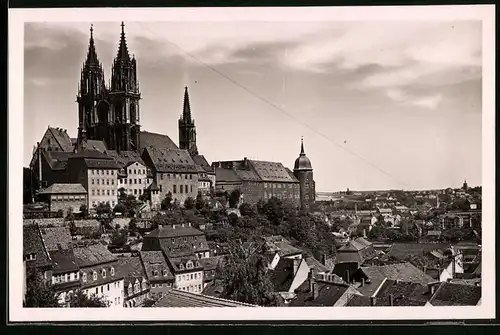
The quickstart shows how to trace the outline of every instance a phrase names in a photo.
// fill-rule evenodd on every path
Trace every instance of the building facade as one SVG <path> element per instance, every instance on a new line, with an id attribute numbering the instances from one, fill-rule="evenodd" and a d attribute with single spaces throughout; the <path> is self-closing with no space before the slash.
<path id="1" fill-rule="evenodd" d="M 67 183 L 55 183 L 53 184 L 39 193 L 44 196 L 49 205 L 49 210 L 52 212 L 56 212 L 62 210 L 65 214 L 69 212 L 78 213 L 82 205 L 87 206 L 88 202 L 86 189 L 81 184 Z"/>
<path id="2" fill-rule="evenodd" d="M 74 248 L 74 252 L 79 268 L 80 266 L 81 290 L 89 297 L 96 296 L 108 302 L 110 307 L 123 307 L 124 301 L 124 275 L 117 273 L 117 266 L 119 265 L 115 256 L 101 243 Z"/>
<path id="3" fill-rule="evenodd" d="M 152 179 L 151 171 L 144 165 L 139 162 L 135 161 L 129 163 L 123 168 L 119 170 L 118 179 L 118 190 L 123 189 L 126 194 L 133 195 L 137 198 L 143 196 L 146 190 L 152 182 L 153 178 Z"/>

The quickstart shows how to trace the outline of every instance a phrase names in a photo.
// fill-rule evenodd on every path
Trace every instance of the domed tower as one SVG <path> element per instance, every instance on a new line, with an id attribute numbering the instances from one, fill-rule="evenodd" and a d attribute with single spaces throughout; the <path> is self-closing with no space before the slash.
<path id="1" fill-rule="evenodd" d="M 299 157 L 295 160 L 294 169 L 294 174 L 299 181 L 300 187 L 300 204 L 301 210 L 307 211 L 311 210 L 313 205 L 315 201 L 315 183 L 313 177 L 313 171 L 311 163 L 309 159 L 306 155 L 304 149 L 303 139 L 301 139 L 301 151 Z"/>

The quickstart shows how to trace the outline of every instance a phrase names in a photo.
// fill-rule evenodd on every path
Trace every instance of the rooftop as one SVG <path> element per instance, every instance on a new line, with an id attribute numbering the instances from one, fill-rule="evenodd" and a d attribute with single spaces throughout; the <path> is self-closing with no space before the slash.
<path id="1" fill-rule="evenodd" d="M 40 227 L 41 234 L 47 251 L 52 251 L 62 249 L 67 249 L 71 248 L 71 244 L 72 240 L 69 228 L 65 227 L 48 227 L 44 228 Z"/>
<path id="2" fill-rule="evenodd" d="M 35 225 L 23 225 L 23 255 L 35 254 L 35 259 L 26 262 L 28 266 L 32 266 L 37 268 L 46 267 L 51 265 L 51 261 L 47 252 L 45 248 L 39 228 Z"/>
<path id="3" fill-rule="evenodd" d="M 105 245 L 97 243 L 84 246 L 74 247 L 74 252 L 77 262 L 80 267 L 85 267 L 94 266 L 115 261 L 116 261 L 116 257 L 109 251 Z"/>
<path id="4" fill-rule="evenodd" d="M 160 226 L 145 236 L 145 238 L 168 238 L 188 236 L 193 236 L 204 235 L 203 232 L 193 227 L 187 226 L 175 225 L 167 226 Z"/>
<path id="5" fill-rule="evenodd" d="M 42 194 L 87 194 L 87 192 L 83 186 L 81 184 L 77 183 L 55 183 L 40 192 Z"/>
<path id="6" fill-rule="evenodd" d="M 152 307 L 257 307 L 257 306 L 235 301 L 208 296 L 201 294 L 197 294 L 178 290 L 174 289 L 168 289 L 160 300 L 155 303 Z"/>
<path id="7" fill-rule="evenodd" d="M 479 286 L 468 285 L 453 283 L 442 282 L 437 289 L 432 297 L 429 302 L 433 306 L 475 306 L 480 302 L 481 298 L 481 287 Z"/>
<path id="8" fill-rule="evenodd" d="M 379 266 L 362 267 L 362 271 L 366 274 L 368 278 L 384 276 L 390 280 L 398 280 L 403 282 L 407 282 L 418 283 L 425 285 L 429 283 L 434 282 L 434 279 L 419 269 L 409 262 L 404 262 L 406 263 L 401 263 Z"/>

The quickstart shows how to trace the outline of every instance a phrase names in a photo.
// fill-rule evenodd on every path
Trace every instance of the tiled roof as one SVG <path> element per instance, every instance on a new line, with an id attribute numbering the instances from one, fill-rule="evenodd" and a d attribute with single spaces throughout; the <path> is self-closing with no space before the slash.
<path id="1" fill-rule="evenodd" d="M 63 151 L 72 151 L 73 148 L 72 145 L 71 139 L 67 133 L 67 132 L 62 129 L 55 128 L 49 127 L 48 129 L 52 134 L 58 143 L 61 147 Z"/>
<path id="2" fill-rule="evenodd" d="M 196 155 L 192 156 L 192 158 L 195 163 L 196 164 L 201 167 L 202 167 L 205 172 L 212 174 L 214 173 L 214 170 L 203 155 Z"/>
<path id="3" fill-rule="evenodd" d="M 103 152 L 95 149 L 89 148 L 85 148 L 87 149 L 80 150 L 76 153 L 71 156 L 70 158 L 72 159 L 79 158 L 96 159 L 113 160 L 112 157 L 111 157 L 107 155 Z"/>
<path id="4" fill-rule="evenodd" d="M 53 171 L 60 171 L 65 169 L 67 165 L 68 159 L 73 156 L 73 152 L 51 151 L 44 151 L 43 154 L 47 162 Z"/>
<path id="5" fill-rule="evenodd" d="M 196 165 L 189 154 L 187 150 L 164 148 L 149 147 L 145 149 L 144 154 L 149 156 L 153 164 L 155 169 L 159 172 L 170 172 L 177 173 L 186 172 L 197 173 Z"/>
<path id="6" fill-rule="evenodd" d="M 94 140 L 87 140 L 86 143 L 86 147 L 87 149 L 96 150 L 101 152 L 105 152 L 107 150 L 104 141 Z"/>
<path id="7" fill-rule="evenodd" d="M 81 184 L 77 183 L 55 183 L 45 189 L 40 193 L 43 194 L 87 194 L 87 192 L 83 186 Z"/>
<path id="8" fill-rule="evenodd" d="M 193 227 L 186 226 L 182 227 L 181 225 L 171 225 L 167 226 L 160 226 L 144 237 L 149 238 L 169 238 L 176 237 L 191 236 L 195 236 L 204 235 L 203 232 Z"/>
<path id="9" fill-rule="evenodd" d="M 105 153 L 109 156 L 114 158 L 120 168 L 123 168 L 133 163 L 137 162 L 145 166 L 145 164 L 138 152 L 134 151 L 122 151 L 119 153 L 115 150 L 106 150 L 107 151 Z"/>
<path id="10" fill-rule="evenodd" d="M 275 236 L 269 236 L 263 237 L 266 247 L 269 252 L 278 252 L 279 256 L 282 257 L 302 253 L 302 250 L 295 247 L 291 245 L 290 241 L 284 238 L 280 234 Z"/>
<path id="11" fill-rule="evenodd" d="M 40 227 L 41 234 L 47 251 L 52 251 L 62 249 L 67 249 L 71 248 L 71 242 L 72 240 L 69 228 L 65 227 L 50 227 L 44 228 Z"/>
<path id="12" fill-rule="evenodd" d="M 370 297 L 364 295 L 352 294 L 349 299 L 345 306 L 348 307 L 364 307 L 371 306 L 371 301 Z"/>
<path id="13" fill-rule="evenodd" d="M 253 167 L 254 170 L 259 176 L 263 181 L 286 182 L 292 182 L 294 181 L 290 176 L 288 172 L 282 163 L 276 162 L 249 160 L 249 165 Z"/>
<path id="14" fill-rule="evenodd" d="M 393 280 L 386 280 L 383 284 L 376 296 L 376 306 L 391 306 L 391 295 L 392 297 L 392 306 L 424 306 L 430 298 L 430 294 L 427 285 L 424 285 L 416 283 L 400 282 Z"/>
<path id="15" fill-rule="evenodd" d="M 82 278 L 82 289 L 84 289 L 102 285 L 123 279 L 123 275 L 119 275 L 116 271 L 112 276 L 112 269 L 116 269 L 116 259 L 115 261 L 99 265 L 92 266 L 83 268 L 81 267 L 80 271 Z M 95 281 L 93 275 L 95 271 L 96 275 L 96 279 Z M 83 280 L 84 274 L 86 275 L 86 280 Z"/>
<path id="16" fill-rule="evenodd" d="M 128 256 L 124 256 L 122 257 L 117 257 L 117 262 L 115 268 L 116 274 L 121 277 L 124 277 L 124 287 L 128 287 L 130 282 L 133 286 L 137 278 L 141 283 L 143 278 L 147 278 L 146 274 L 142 265 L 140 257 Z"/>
<path id="17" fill-rule="evenodd" d="M 74 253 L 77 260 L 78 265 L 81 267 L 86 267 L 98 265 L 110 262 L 116 261 L 116 257 L 107 249 L 107 247 L 100 243 L 96 243 L 90 245 L 77 247 L 74 249 Z"/>
<path id="18" fill-rule="evenodd" d="M 50 266 L 52 261 L 50 260 L 44 245 L 41 234 L 38 227 L 35 225 L 23 225 L 23 255 L 35 254 L 35 260 L 27 261 L 27 267 L 34 267 L 38 268 Z"/>
<path id="19" fill-rule="evenodd" d="M 296 307 L 305 306 L 310 307 L 329 306 L 333 306 L 346 291 L 347 291 L 348 287 L 347 285 L 340 285 L 331 283 L 321 282 L 316 282 L 317 287 L 318 291 L 318 295 L 316 299 L 313 299 L 312 293 L 309 289 L 309 281 L 307 280 L 299 286 L 295 291 L 297 295 L 296 294 L 296 298 L 291 301 L 289 306 Z"/>
<path id="20" fill-rule="evenodd" d="M 401 263 L 379 266 L 362 267 L 362 271 L 370 278 L 379 275 L 386 277 L 390 280 L 397 280 L 405 282 L 419 283 L 425 285 L 434 281 L 434 279 L 407 261 L 406 263 Z"/>
<path id="21" fill-rule="evenodd" d="M 271 282 L 273 283 L 275 292 L 285 292 L 289 291 L 290 287 L 293 282 L 294 276 L 294 259 L 281 258 L 278 263 L 274 269 L 270 271 L 271 275 Z"/>
<path id="22" fill-rule="evenodd" d="M 428 252 L 435 250 L 445 250 L 450 248 L 450 244 L 430 243 L 403 243 L 395 242 L 386 255 L 394 257 L 398 259 L 403 259 L 410 255 L 422 255 Z"/>
<path id="23" fill-rule="evenodd" d="M 215 169 L 216 177 L 216 181 L 219 182 L 241 182 L 241 179 L 237 173 L 232 169 L 229 169 L 217 167 Z"/>
<path id="24" fill-rule="evenodd" d="M 169 136 L 160 134 L 143 131 L 141 131 L 139 137 L 140 135 L 140 150 L 142 151 L 143 149 L 148 147 L 163 148 L 178 149 L 178 146 L 171 140 Z"/>
<path id="25" fill-rule="evenodd" d="M 52 270 L 54 274 L 64 273 L 67 272 L 78 271 L 79 269 L 74 253 L 72 249 L 60 250 L 55 249 L 49 252 L 50 256 L 52 260 Z"/>
<path id="26" fill-rule="evenodd" d="M 174 272 L 187 272 L 203 270 L 203 268 L 197 256 L 193 254 L 187 254 L 187 255 L 180 257 L 168 257 L 167 260 L 171 266 L 174 270 Z M 186 265 L 190 260 L 194 266 L 190 269 L 187 269 Z M 183 269 L 181 269 L 181 268 L 181 263 L 183 267 Z"/>
<path id="27" fill-rule="evenodd" d="M 65 223 L 64 218 L 48 218 L 46 219 L 23 219 L 23 225 L 37 225 L 40 227 L 49 226 L 63 226 Z"/>
<path id="28" fill-rule="evenodd" d="M 305 260 L 310 269 L 314 269 L 317 272 L 327 272 L 331 270 L 331 269 L 324 265 L 319 261 L 313 257 L 311 256 L 307 256 L 306 255 Z"/>
<path id="29" fill-rule="evenodd" d="M 178 290 L 174 289 L 168 289 L 164 294 L 162 298 L 155 304 L 151 307 L 257 307 L 257 306 L 235 301 L 212 297 L 201 294 L 197 294 Z"/>
<path id="30" fill-rule="evenodd" d="M 430 300 L 430 304 L 434 306 L 473 306 L 477 305 L 481 298 L 481 287 L 479 286 L 465 285 L 452 283 L 442 282 L 439 286 Z"/>
<path id="31" fill-rule="evenodd" d="M 100 223 L 98 220 L 94 219 L 85 219 L 83 220 L 75 220 L 74 222 L 76 227 L 90 227 L 88 226 L 95 227 L 100 227 Z"/>
<path id="32" fill-rule="evenodd" d="M 260 176 L 259 178 L 258 174 L 251 170 L 235 169 L 234 171 L 242 181 L 261 181 Z"/>
<path id="33" fill-rule="evenodd" d="M 165 281 L 175 279 L 169 268 L 166 260 L 162 252 L 162 251 L 140 251 L 140 257 L 145 270 L 145 274 L 150 282 L 159 281 Z M 158 271 L 158 276 L 154 277 L 155 271 Z"/>
<path id="34" fill-rule="evenodd" d="M 285 168 L 293 182 L 299 182 L 299 181 L 290 169 L 285 167 Z"/>
<path id="35" fill-rule="evenodd" d="M 201 264 L 203 267 L 204 271 L 213 270 L 215 270 L 217 267 L 222 258 L 222 256 L 213 256 L 215 257 L 202 258 L 199 260 Z"/>
<path id="36" fill-rule="evenodd" d="M 115 160 L 103 159 L 86 158 L 85 157 L 84 162 L 87 167 L 87 168 L 100 169 L 119 169 L 119 165 L 118 164 Z"/>

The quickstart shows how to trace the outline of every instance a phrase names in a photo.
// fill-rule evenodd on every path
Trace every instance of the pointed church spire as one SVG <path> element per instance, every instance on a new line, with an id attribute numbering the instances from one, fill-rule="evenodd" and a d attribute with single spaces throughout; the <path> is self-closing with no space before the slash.
<path id="1" fill-rule="evenodd" d="M 122 20 L 121 27 L 121 31 L 120 42 L 116 60 L 119 61 L 130 61 L 130 57 L 127 46 L 124 28 L 124 23 Z"/>
<path id="2" fill-rule="evenodd" d="M 305 156 L 304 146 L 303 141 L 303 137 L 301 137 L 301 149 L 300 156 Z"/>
<path id="3" fill-rule="evenodd" d="M 96 52 L 95 47 L 93 35 L 93 26 L 91 23 L 90 31 L 90 35 L 88 51 L 86 60 L 85 65 L 95 65 L 99 66 L 99 63 Z"/>
<path id="4" fill-rule="evenodd" d="M 183 111 L 183 118 L 184 122 L 189 123 L 191 123 L 191 113 L 189 97 L 188 88 L 189 87 L 185 86 L 184 100 Z"/>

